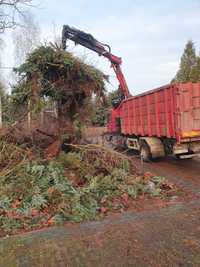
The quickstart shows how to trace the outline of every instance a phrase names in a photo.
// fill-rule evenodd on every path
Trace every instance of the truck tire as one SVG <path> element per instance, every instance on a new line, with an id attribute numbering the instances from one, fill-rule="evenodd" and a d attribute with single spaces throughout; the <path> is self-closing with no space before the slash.
<path id="1" fill-rule="evenodd" d="M 148 145 L 148 143 L 147 145 L 144 141 L 141 145 L 140 150 L 140 155 L 146 163 L 147 162 L 148 162 L 152 160 L 152 157 L 150 149 Z"/>

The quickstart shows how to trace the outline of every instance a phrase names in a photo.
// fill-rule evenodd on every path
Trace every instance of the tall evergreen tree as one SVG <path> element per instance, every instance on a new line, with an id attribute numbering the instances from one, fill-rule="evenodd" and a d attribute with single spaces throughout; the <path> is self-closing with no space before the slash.
<path id="1" fill-rule="evenodd" d="M 193 67 L 191 73 L 191 79 L 189 79 L 193 82 L 200 82 L 200 56 L 198 56 L 196 60 L 196 63 Z"/>
<path id="2" fill-rule="evenodd" d="M 173 82 L 181 82 L 183 83 L 188 82 L 192 80 L 192 75 L 193 69 L 197 64 L 197 60 L 196 53 L 194 45 L 194 44 L 191 40 L 189 41 L 188 41 L 184 50 L 184 52 L 181 58 L 181 61 L 179 69 Z"/>
<path id="3" fill-rule="evenodd" d="M 4 88 L 2 82 L 0 80 L 0 97 L 4 96 Z"/>

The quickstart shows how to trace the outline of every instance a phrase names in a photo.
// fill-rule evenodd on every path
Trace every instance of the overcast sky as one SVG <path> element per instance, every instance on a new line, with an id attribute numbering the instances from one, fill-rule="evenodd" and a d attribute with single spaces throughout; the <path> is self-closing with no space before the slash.
<path id="1" fill-rule="evenodd" d="M 104 43 L 108 43 L 112 48 L 112 53 L 123 58 L 123 70 L 127 80 L 130 90 L 134 94 L 139 93 L 168 83 L 174 76 L 177 70 L 182 52 L 186 42 L 191 38 L 194 42 L 198 53 L 200 46 L 200 0 L 165 0 L 161 1 L 141 0 L 103 0 L 99 1 L 91 0 L 42 0 L 39 7 L 32 10 L 41 28 L 42 34 L 42 39 L 48 41 L 55 34 L 60 35 L 62 31 L 62 25 L 65 24 L 76 27 L 92 34 L 95 38 Z M 87 56 L 87 61 L 94 64 L 106 73 L 111 75 L 112 89 L 116 85 L 113 73 L 107 60 L 99 57 L 85 49 L 81 49 L 70 45 L 70 49 L 77 54 Z M 9 66 L 12 64 L 12 50 L 11 41 L 7 33 L 5 40 L 7 43 L 7 49 L 5 52 L 4 65 Z"/>

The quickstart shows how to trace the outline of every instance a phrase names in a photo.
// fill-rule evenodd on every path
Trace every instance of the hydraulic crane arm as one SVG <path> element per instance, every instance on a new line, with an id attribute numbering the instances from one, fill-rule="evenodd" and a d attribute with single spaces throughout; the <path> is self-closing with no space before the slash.
<path id="1" fill-rule="evenodd" d="M 111 65 L 115 72 L 120 85 L 119 87 L 121 91 L 125 98 L 127 98 L 131 96 L 124 76 L 121 69 L 122 59 L 112 54 L 110 46 L 102 43 L 96 40 L 92 35 L 79 30 L 73 27 L 70 27 L 66 25 L 63 26 L 62 39 L 62 43 L 63 49 L 66 49 L 66 42 L 68 39 L 72 40 L 76 44 L 82 45 L 83 46 L 95 52 L 100 56 L 103 56 L 107 58 L 111 63 Z"/>

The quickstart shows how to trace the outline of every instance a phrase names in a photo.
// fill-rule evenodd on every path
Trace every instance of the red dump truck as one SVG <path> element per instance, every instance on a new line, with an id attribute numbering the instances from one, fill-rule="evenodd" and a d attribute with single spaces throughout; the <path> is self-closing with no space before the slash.
<path id="1" fill-rule="evenodd" d="M 152 158 L 164 157 L 166 155 L 171 154 L 175 155 L 179 158 L 191 158 L 200 153 L 200 83 L 186 83 L 182 84 L 171 84 L 149 91 L 145 93 L 124 99 L 119 105 L 111 111 L 110 117 L 108 123 L 108 130 L 106 136 L 106 140 L 117 146 L 120 145 L 125 145 L 130 149 L 138 150 L 146 161 Z"/>

